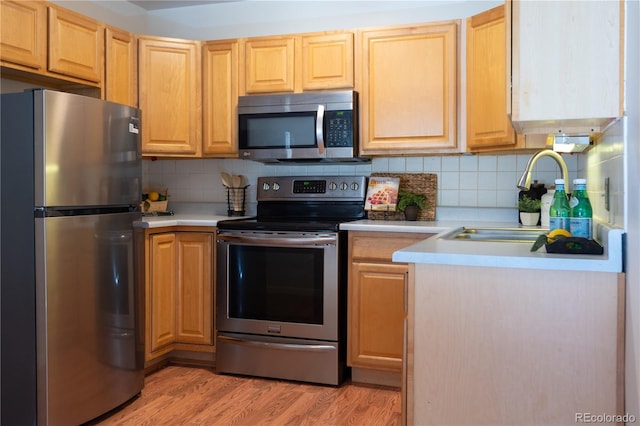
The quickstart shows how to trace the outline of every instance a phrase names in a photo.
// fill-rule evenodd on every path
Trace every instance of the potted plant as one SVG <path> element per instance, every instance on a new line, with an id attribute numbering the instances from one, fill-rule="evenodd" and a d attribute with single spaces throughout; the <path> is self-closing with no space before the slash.
<path id="1" fill-rule="evenodd" d="M 398 202 L 395 210 L 404 212 L 406 220 L 413 221 L 417 220 L 417 217 L 420 210 L 425 208 L 427 204 L 426 196 L 425 195 L 402 190 L 400 190 L 398 196 Z"/>
<path id="2" fill-rule="evenodd" d="M 524 194 L 518 201 L 518 207 L 520 219 L 523 225 L 529 226 L 533 226 L 537 225 L 540 217 L 541 200 L 532 198 Z"/>

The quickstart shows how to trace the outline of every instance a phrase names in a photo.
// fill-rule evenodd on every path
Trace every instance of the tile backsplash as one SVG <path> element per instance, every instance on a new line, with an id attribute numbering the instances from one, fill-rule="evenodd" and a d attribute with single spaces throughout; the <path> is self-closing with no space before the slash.
<path id="1" fill-rule="evenodd" d="M 376 158 L 370 163 L 355 163 L 308 165 L 267 165 L 251 161 L 232 159 L 195 159 L 143 160 L 143 188 L 168 188 L 171 202 L 226 202 L 226 191 L 221 182 L 220 172 L 246 175 L 251 185 L 247 192 L 248 202 L 255 202 L 256 194 L 255 182 L 258 176 L 289 175 L 311 176 L 316 175 L 369 175 L 373 172 L 412 173 L 433 173 L 438 175 L 437 207 L 498 208 L 515 209 L 518 192 L 516 185 L 531 154 L 512 155 L 470 155 L 415 157 L 390 157 Z M 536 163 L 532 178 L 548 186 L 554 183 L 554 179 L 562 177 L 560 169 L 554 160 L 545 156 Z M 578 159 L 582 154 L 573 155 L 563 154 L 568 167 L 570 179 L 577 177 Z"/>

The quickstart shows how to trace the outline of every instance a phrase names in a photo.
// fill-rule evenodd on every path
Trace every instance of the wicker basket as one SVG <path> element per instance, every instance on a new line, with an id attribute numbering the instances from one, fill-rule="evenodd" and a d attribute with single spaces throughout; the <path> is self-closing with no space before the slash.
<path id="1" fill-rule="evenodd" d="M 163 212 L 168 210 L 168 200 L 162 201 L 157 201 L 153 202 L 148 200 L 141 202 L 141 212 Z"/>

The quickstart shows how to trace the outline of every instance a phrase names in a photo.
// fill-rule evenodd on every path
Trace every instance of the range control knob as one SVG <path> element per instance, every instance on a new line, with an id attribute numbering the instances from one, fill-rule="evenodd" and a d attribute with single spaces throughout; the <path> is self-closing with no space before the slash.
<path id="1" fill-rule="evenodd" d="M 262 190 L 265 191 L 269 191 L 270 187 L 270 186 L 267 182 L 263 183 Z"/>
<path id="2" fill-rule="evenodd" d="M 357 182 L 353 182 L 350 187 L 353 191 L 357 191 L 359 188 L 359 184 Z"/>
<path id="3" fill-rule="evenodd" d="M 274 191 L 278 191 L 280 189 L 280 185 L 279 184 L 274 182 L 272 186 L 272 187 Z"/>
<path id="4" fill-rule="evenodd" d="M 335 191 L 337 188 L 337 184 L 333 181 L 328 184 L 328 189 L 332 191 Z"/>
<path id="5" fill-rule="evenodd" d="M 341 182 L 339 188 L 340 186 L 340 189 L 344 191 L 344 190 L 348 189 L 348 184 L 345 182 Z"/>

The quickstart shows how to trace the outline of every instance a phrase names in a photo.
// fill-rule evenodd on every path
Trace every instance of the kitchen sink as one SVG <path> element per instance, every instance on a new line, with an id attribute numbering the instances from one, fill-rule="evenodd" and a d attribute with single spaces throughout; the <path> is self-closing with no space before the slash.
<path id="1" fill-rule="evenodd" d="M 511 227 L 462 227 L 440 237 L 440 238 L 449 240 L 466 241 L 500 242 L 519 243 L 530 243 L 536 240 L 542 234 L 546 233 L 547 229 L 543 228 Z"/>

